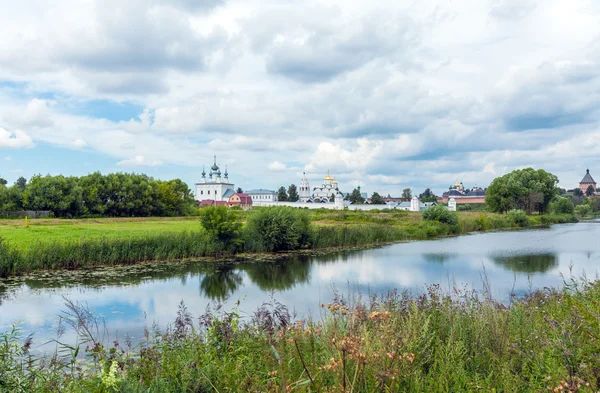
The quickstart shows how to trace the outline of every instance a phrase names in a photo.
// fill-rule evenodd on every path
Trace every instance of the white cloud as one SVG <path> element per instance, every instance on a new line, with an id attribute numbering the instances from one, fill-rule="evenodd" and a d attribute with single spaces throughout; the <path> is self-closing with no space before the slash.
<path id="1" fill-rule="evenodd" d="M 87 146 L 87 143 L 83 140 L 79 138 L 72 142 L 71 146 L 75 148 L 83 148 Z"/>
<path id="2" fill-rule="evenodd" d="M 0 127 L 0 147 L 5 148 L 27 148 L 35 146 L 32 140 L 25 132 L 18 130 L 14 132 L 10 132 Z"/>
<path id="3" fill-rule="evenodd" d="M 145 159 L 144 156 L 135 156 L 134 158 L 123 160 L 118 162 L 117 165 L 127 167 L 138 167 L 145 166 L 152 167 L 161 166 L 162 162 L 157 160 L 151 161 Z"/>
<path id="4" fill-rule="evenodd" d="M 269 169 L 273 171 L 283 171 L 287 169 L 287 166 L 284 164 L 277 161 L 272 161 L 268 166 Z"/>

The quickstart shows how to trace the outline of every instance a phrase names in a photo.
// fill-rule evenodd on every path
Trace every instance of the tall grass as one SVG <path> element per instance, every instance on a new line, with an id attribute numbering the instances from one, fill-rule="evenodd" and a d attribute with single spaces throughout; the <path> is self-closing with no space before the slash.
<path id="1" fill-rule="evenodd" d="M 145 235 L 124 235 L 120 238 L 83 237 L 79 239 L 32 241 L 25 247 L 15 247 L 9 242 L 0 240 L 0 278 L 42 269 L 75 269 L 100 265 L 127 264 L 151 260 L 173 260 L 197 257 L 214 256 L 244 252 L 248 253 L 331 247 L 352 247 L 410 240 L 421 240 L 487 230 L 522 227 L 527 225 L 546 225 L 563 222 L 577 222 L 577 217 L 567 214 L 525 216 L 521 214 L 510 214 L 460 213 L 456 224 L 456 214 L 452 213 L 450 222 L 436 219 L 425 220 L 418 214 L 399 211 L 365 212 L 335 211 L 318 211 L 312 212 L 286 207 L 258 209 L 246 216 L 241 216 L 242 212 L 226 215 L 227 225 L 217 222 L 210 225 L 214 233 L 202 229 L 198 222 L 198 230 L 183 232 L 149 233 Z M 218 220 L 222 215 L 216 214 L 210 221 Z M 241 222 L 245 217 L 246 225 L 242 228 Z"/>
<path id="2" fill-rule="evenodd" d="M 0 387 L 6 391 L 53 392 L 274 392 L 596 392 L 600 383 L 600 337 L 598 332 L 600 295 L 599 283 L 571 283 L 563 289 L 547 289 L 503 305 L 490 299 L 487 293 L 454 291 L 449 295 L 436 286 L 429 287 L 427 294 L 417 297 L 395 292 L 350 303 L 338 297 L 330 304 L 322 305 L 322 319 L 294 321 L 285 306 L 275 301 L 261 307 L 249 317 L 241 316 L 239 310 L 208 312 L 195 320 L 182 303 L 171 329 L 149 335 L 138 347 L 116 342 L 107 348 L 99 340 L 88 337 L 87 331 L 96 331 L 87 311 L 72 311 L 74 325 L 82 335 L 81 342 L 94 343 L 88 347 L 88 362 L 76 364 L 73 347 L 64 356 L 44 361 L 27 354 L 31 341 L 21 344 L 17 331 L 6 333 L 0 343 Z"/>

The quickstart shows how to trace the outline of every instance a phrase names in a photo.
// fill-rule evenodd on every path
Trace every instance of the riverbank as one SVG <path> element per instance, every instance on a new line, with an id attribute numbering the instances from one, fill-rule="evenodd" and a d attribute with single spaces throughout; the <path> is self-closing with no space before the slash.
<path id="1" fill-rule="evenodd" d="M 81 220 L 31 220 L 27 228 L 24 222 L 0 222 L 0 278 L 37 270 L 76 269 L 104 265 L 130 264 L 144 261 L 161 260 L 167 261 L 200 257 L 228 256 L 240 253 L 265 252 L 264 246 L 253 241 L 264 233 L 256 228 L 254 233 L 244 227 L 251 215 L 258 215 L 264 208 L 248 213 L 238 211 L 240 223 L 244 229 L 234 248 L 208 234 L 202 227 L 198 219 L 103 219 Z M 451 225 L 434 221 L 424 221 L 421 214 L 402 211 L 374 211 L 370 212 L 317 210 L 298 213 L 306 216 L 307 222 L 302 242 L 285 249 L 319 249 L 335 247 L 358 247 L 403 241 L 433 239 L 438 237 L 464 234 L 472 232 L 544 225 L 574 221 L 574 216 L 559 215 L 529 216 L 526 223 L 516 222 L 507 215 L 467 212 L 458 213 L 458 225 Z"/>
<path id="2" fill-rule="evenodd" d="M 78 328 L 80 343 L 87 344 L 86 356 L 82 363 L 75 348 L 58 344 L 56 355 L 44 359 L 28 354 L 33 342 L 19 336 L 19 331 L 7 332 L 0 340 L 0 387 L 5 391 L 42 392 L 168 392 L 197 391 L 350 392 L 394 391 L 413 392 L 538 392 L 596 392 L 599 384 L 597 353 L 600 349 L 597 325 L 600 300 L 600 284 L 570 281 L 568 287 L 535 292 L 522 299 L 513 298 L 510 304 L 494 303 L 486 294 L 456 290 L 450 295 L 441 292 L 438 286 L 431 286 L 426 295 L 415 297 L 393 292 L 383 297 L 350 304 L 340 298 L 321 306 L 322 316 L 318 321 L 294 321 L 287 307 L 274 300 L 250 315 L 243 315 L 238 309 L 209 311 L 197 318 L 181 304 L 176 319 L 167 331 L 149 331 L 142 343 L 115 342 L 106 347 L 100 340 L 102 324 L 87 309 L 69 302 L 65 321 Z"/>

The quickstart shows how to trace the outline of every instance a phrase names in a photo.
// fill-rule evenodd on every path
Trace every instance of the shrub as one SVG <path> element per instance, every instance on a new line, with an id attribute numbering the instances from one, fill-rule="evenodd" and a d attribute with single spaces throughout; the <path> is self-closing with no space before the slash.
<path id="1" fill-rule="evenodd" d="M 513 210 L 508 211 L 507 216 L 511 222 L 520 227 L 525 227 L 529 225 L 529 220 L 526 213 L 522 210 L 518 209 L 513 209 Z"/>
<path id="2" fill-rule="evenodd" d="M 573 203 L 570 199 L 559 197 L 556 201 L 551 204 L 551 211 L 558 214 L 573 214 L 574 212 L 575 207 Z"/>
<path id="3" fill-rule="evenodd" d="M 235 245 L 236 241 L 239 237 L 242 225 L 239 216 L 241 212 L 237 209 L 233 209 L 223 206 L 209 206 L 200 210 L 200 220 L 204 228 L 209 235 L 226 245 L 233 244 Z"/>
<path id="4" fill-rule="evenodd" d="M 458 225 L 458 215 L 454 212 L 449 211 L 448 209 L 441 205 L 437 205 L 426 209 L 423 213 L 423 219 L 427 221 L 435 221 L 446 224 L 451 225 Z"/>
<path id="5" fill-rule="evenodd" d="M 591 209 L 590 210 L 590 206 L 585 204 L 584 204 L 577 206 L 575 209 L 575 214 L 579 216 L 583 217 L 589 214 Z"/>
<path id="6" fill-rule="evenodd" d="M 249 216 L 245 230 L 246 248 L 249 251 L 264 251 L 268 252 L 298 249 L 309 245 L 312 232 L 312 227 L 309 216 L 305 210 L 296 209 L 291 207 L 271 207 L 273 208 L 258 209 Z"/>
<path id="7" fill-rule="evenodd" d="M 471 205 L 458 205 L 457 208 L 458 211 L 471 211 L 473 210 Z"/>

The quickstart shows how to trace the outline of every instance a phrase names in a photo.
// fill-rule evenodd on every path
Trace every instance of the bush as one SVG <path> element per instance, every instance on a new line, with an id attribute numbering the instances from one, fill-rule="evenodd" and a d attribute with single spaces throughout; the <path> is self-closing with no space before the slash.
<path id="1" fill-rule="evenodd" d="M 471 205 L 458 205 L 457 208 L 458 211 L 471 211 L 473 210 Z"/>
<path id="2" fill-rule="evenodd" d="M 551 210 L 553 213 L 562 214 L 573 214 L 574 212 L 575 207 L 573 203 L 570 199 L 559 197 L 556 201 L 551 204 Z"/>
<path id="3" fill-rule="evenodd" d="M 583 217 L 589 214 L 591 210 L 590 206 L 585 204 L 584 204 L 577 206 L 575 209 L 575 214 L 581 217 Z"/>
<path id="4" fill-rule="evenodd" d="M 441 205 L 437 205 L 426 209 L 423 213 L 423 219 L 427 221 L 435 221 L 446 224 L 451 225 L 458 225 L 458 215 L 454 212 L 449 211 L 448 209 Z"/>
<path id="5" fill-rule="evenodd" d="M 237 209 L 233 209 L 223 206 L 210 206 L 201 209 L 200 214 L 200 220 L 204 228 L 209 235 L 226 245 L 235 245 L 236 241 L 239 237 L 242 225 L 239 216 L 241 212 Z"/>
<path id="6" fill-rule="evenodd" d="M 249 216 L 245 230 L 246 248 L 249 251 L 257 251 L 268 252 L 298 249 L 309 245 L 312 232 L 312 227 L 308 213 L 304 210 L 297 209 L 290 207 L 270 207 L 272 208 L 258 209 Z"/>
<path id="7" fill-rule="evenodd" d="M 525 227 L 529 225 L 529 220 L 526 213 L 522 210 L 518 209 L 513 209 L 508 212 L 507 215 L 510 221 L 511 221 L 516 225 L 520 227 Z"/>

